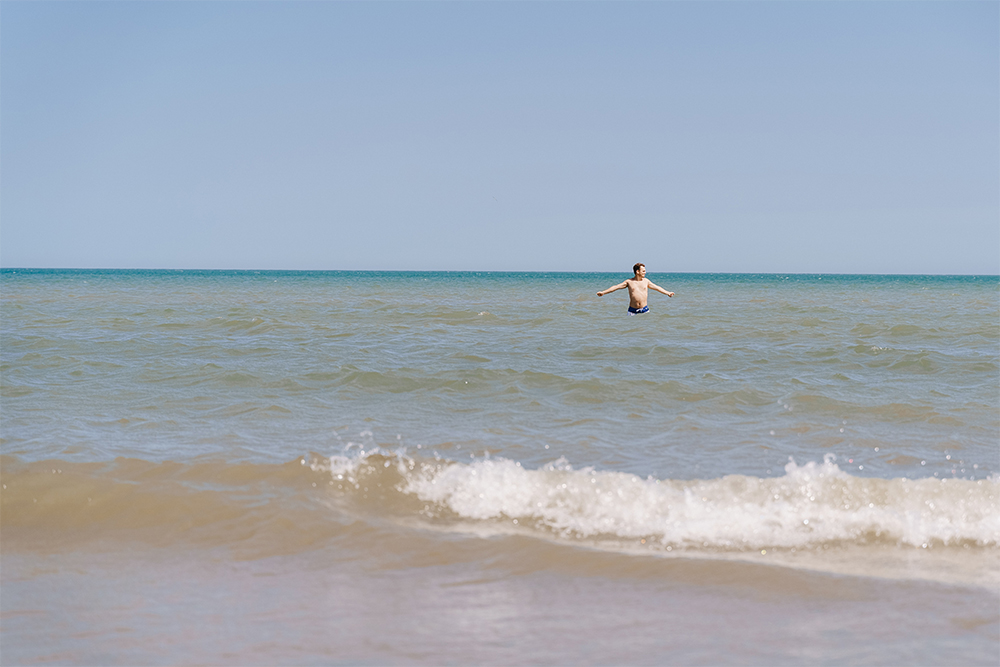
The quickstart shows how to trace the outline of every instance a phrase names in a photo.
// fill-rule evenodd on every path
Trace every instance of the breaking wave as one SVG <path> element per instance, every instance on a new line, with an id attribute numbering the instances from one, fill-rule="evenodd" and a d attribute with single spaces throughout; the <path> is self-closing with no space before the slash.
<path id="1" fill-rule="evenodd" d="M 921 548 L 948 546 L 984 548 L 1000 545 L 1000 481 L 996 476 L 983 480 L 945 479 L 887 479 L 854 477 L 839 468 L 830 454 L 821 463 L 788 461 L 783 476 L 766 478 L 738 475 L 706 480 L 657 479 L 591 468 L 576 469 L 562 458 L 533 471 L 507 459 L 480 460 L 468 463 L 414 460 L 403 454 L 376 451 L 312 462 L 313 469 L 329 470 L 337 490 L 353 495 L 362 489 L 389 488 L 422 503 L 421 514 L 434 519 L 504 523 L 568 538 L 635 540 L 671 550 L 751 550 L 771 548 L 807 549 L 830 544 L 889 544 Z"/>
<path id="2" fill-rule="evenodd" d="M 822 462 L 789 463 L 778 477 L 732 475 L 706 480 L 660 479 L 592 468 L 576 468 L 562 458 L 534 470 L 506 458 L 456 461 L 377 448 L 327 457 L 315 454 L 280 464 L 212 461 L 158 462 L 131 459 L 86 463 L 52 460 L 26 463 L 9 456 L 0 457 L 0 520 L 4 550 L 64 551 L 91 544 L 96 549 L 135 541 L 173 548 L 225 548 L 243 559 L 310 551 L 339 540 L 361 549 L 376 549 L 373 535 L 382 535 L 397 545 L 422 539 L 420 531 L 439 530 L 476 536 L 520 535 L 542 539 L 555 545 L 588 547 L 617 552 L 712 558 L 757 558 L 765 551 L 769 562 L 827 570 L 891 576 L 907 568 L 907 576 L 1000 583 L 1000 479 L 891 479 L 855 477 L 840 469 L 831 455 Z"/>

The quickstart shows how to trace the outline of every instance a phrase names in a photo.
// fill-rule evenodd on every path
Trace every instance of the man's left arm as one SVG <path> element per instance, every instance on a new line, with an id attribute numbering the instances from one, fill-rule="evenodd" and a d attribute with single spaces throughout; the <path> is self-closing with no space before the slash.
<path id="1" fill-rule="evenodd" d="M 675 293 L 667 291 L 659 286 L 649 281 L 648 287 L 665 295 L 669 297 L 673 297 Z"/>

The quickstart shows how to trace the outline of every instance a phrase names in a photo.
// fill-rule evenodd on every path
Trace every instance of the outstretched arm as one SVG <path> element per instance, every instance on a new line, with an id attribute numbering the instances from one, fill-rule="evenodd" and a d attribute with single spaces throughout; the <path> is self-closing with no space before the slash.
<path id="1" fill-rule="evenodd" d="M 666 295 L 671 298 L 675 293 L 667 291 L 651 282 L 649 282 L 648 287 L 654 290 Z"/>
<path id="2" fill-rule="evenodd" d="M 597 296 L 601 297 L 602 296 L 609 293 L 625 288 L 627 285 L 627 280 L 606 290 L 597 292 Z"/>

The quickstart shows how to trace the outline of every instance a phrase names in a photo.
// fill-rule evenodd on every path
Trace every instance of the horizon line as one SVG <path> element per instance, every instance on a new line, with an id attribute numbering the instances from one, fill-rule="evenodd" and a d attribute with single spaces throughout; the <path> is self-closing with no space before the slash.
<path id="1" fill-rule="evenodd" d="M 507 274 L 528 273 L 565 274 L 627 273 L 629 269 L 615 270 L 517 270 L 429 269 L 299 269 L 217 268 L 117 267 L 8 267 L 0 266 L 0 272 L 27 271 L 117 271 L 222 272 L 226 271 L 243 272 L 319 273 L 430 273 Z M 906 272 L 894 273 L 803 272 L 799 271 L 649 271 L 653 274 L 682 275 L 757 275 L 836 276 L 890 276 L 909 277 L 926 276 L 949 277 L 983 277 L 1000 278 L 1000 273 L 912 273 Z"/>

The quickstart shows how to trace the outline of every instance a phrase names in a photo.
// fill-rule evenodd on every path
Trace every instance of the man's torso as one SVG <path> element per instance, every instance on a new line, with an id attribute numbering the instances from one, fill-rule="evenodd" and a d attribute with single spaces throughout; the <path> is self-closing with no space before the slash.
<path id="1" fill-rule="evenodd" d="M 629 279 L 626 281 L 629 293 L 630 301 L 630 307 L 635 308 L 641 308 L 646 306 L 648 298 L 648 280 L 644 278 L 639 280 Z"/>

